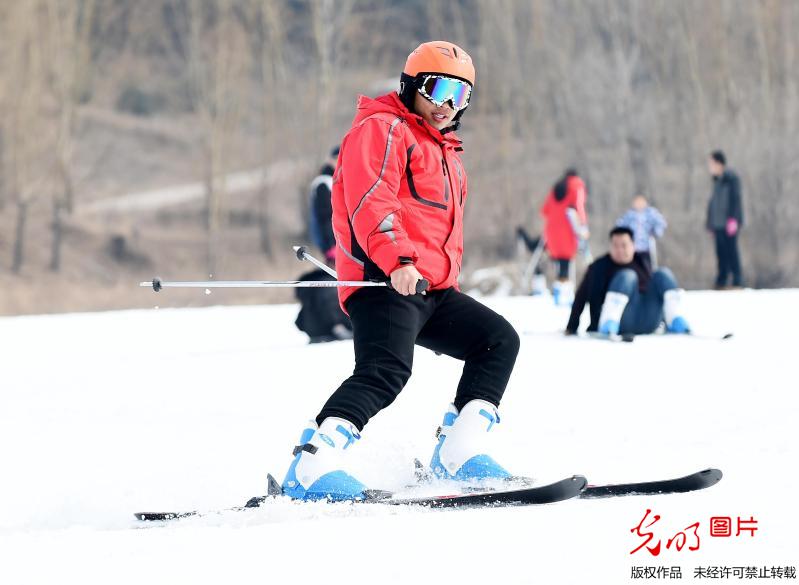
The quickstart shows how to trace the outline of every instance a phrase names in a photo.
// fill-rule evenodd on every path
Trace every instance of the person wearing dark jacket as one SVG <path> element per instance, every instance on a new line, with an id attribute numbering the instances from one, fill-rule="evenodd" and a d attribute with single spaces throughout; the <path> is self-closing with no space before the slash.
<path id="1" fill-rule="evenodd" d="M 309 218 L 309 229 L 312 241 L 320 248 L 329 262 L 335 262 L 335 239 L 332 224 L 332 185 L 334 170 L 340 147 L 336 146 L 331 150 L 329 159 L 321 168 L 318 175 L 314 178 L 310 185 Z"/>
<path id="2" fill-rule="evenodd" d="M 737 288 L 743 285 L 737 239 L 739 232 L 743 225 L 743 212 L 740 180 L 736 173 L 726 167 L 726 155 L 718 149 L 711 154 L 708 161 L 708 167 L 713 180 L 713 188 L 708 207 L 706 226 L 714 235 L 718 266 L 718 271 L 715 283 L 717 289 L 727 288 L 728 275 L 732 273 L 732 286 Z"/>
<path id="3" fill-rule="evenodd" d="M 585 305 L 589 303 L 591 320 L 587 331 L 608 335 L 653 333 L 664 319 L 669 332 L 687 334 L 690 330 L 682 312 L 683 289 L 679 289 L 673 273 L 668 268 L 661 268 L 653 273 L 649 264 L 635 251 L 633 231 L 626 227 L 617 227 L 610 231 L 610 251 L 590 265 L 578 289 L 566 330 L 566 334 L 576 334 Z"/>

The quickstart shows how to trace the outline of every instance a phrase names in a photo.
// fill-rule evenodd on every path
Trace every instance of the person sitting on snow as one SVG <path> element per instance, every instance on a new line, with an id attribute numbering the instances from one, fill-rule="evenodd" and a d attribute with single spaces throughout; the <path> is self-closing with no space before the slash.
<path id="1" fill-rule="evenodd" d="M 591 321 L 587 331 L 609 335 L 653 333 L 664 319 L 668 333 L 689 333 L 690 329 L 682 311 L 683 290 L 679 288 L 673 273 L 667 268 L 661 268 L 653 272 L 649 266 L 635 250 L 633 231 L 626 227 L 615 227 L 610 233 L 610 251 L 590 265 L 578 289 L 566 330 L 566 334 L 576 334 L 585 304 L 589 302 Z"/>

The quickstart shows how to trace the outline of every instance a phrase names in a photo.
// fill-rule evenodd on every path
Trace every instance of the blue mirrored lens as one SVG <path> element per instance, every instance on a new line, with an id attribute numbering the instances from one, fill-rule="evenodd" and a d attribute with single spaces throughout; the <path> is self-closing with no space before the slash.
<path id="1" fill-rule="evenodd" d="M 425 91 L 432 101 L 442 104 L 452 99 L 454 107 L 458 109 L 465 107 L 468 103 L 470 88 L 466 83 L 457 80 L 446 78 L 436 78 L 430 77 L 424 85 Z"/>

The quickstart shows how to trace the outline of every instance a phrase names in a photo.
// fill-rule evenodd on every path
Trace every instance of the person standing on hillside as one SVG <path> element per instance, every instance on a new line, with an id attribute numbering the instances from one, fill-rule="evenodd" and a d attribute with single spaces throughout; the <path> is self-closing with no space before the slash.
<path id="1" fill-rule="evenodd" d="M 585 184 L 575 169 L 567 169 L 550 191 L 540 211 L 545 223 L 544 234 L 545 244 L 549 257 L 557 266 L 557 279 L 553 285 L 553 295 L 556 305 L 571 305 L 574 295 L 573 286 L 570 280 L 570 263 L 575 257 L 581 242 L 589 238 L 588 224 L 585 208 L 586 192 Z"/>
<path id="2" fill-rule="evenodd" d="M 458 290 L 457 281 L 463 253 L 463 210 L 467 197 L 467 175 L 460 159 L 461 143 L 455 132 L 469 102 L 476 78 L 470 55 L 452 42 L 436 41 L 421 44 L 407 58 L 398 91 L 373 99 L 361 95 L 353 125 L 342 142 L 333 181 L 333 226 L 336 242 L 336 268 L 340 280 L 380 279 L 390 281 L 391 287 L 339 288 L 340 303 L 352 319 L 356 363 L 353 374 L 333 393 L 314 420 L 305 427 L 282 485 L 284 494 L 297 499 L 355 499 L 365 497 L 366 486 L 353 476 L 346 460 L 367 422 L 395 400 L 410 376 L 415 344 L 465 361 L 453 403 L 447 408 L 430 464 L 436 477 L 460 480 L 510 477 L 509 473 L 494 460 L 488 435 L 499 423 L 498 407 L 516 360 L 520 342 L 518 334 L 503 317 Z M 417 284 L 424 279 L 430 283 L 426 294 L 418 294 Z"/>
<path id="3" fill-rule="evenodd" d="M 720 149 L 709 154 L 708 167 L 713 180 L 713 187 L 708 206 L 706 226 L 714 235 L 718 266 L 718 270 L 715 285 L 715 289 L 727 289 L 728 275 L 732 274 L 732 288 L 740 288 L 743 284 L 737 238 L 743 223 L 743 213 L 741 183 L 738 175 L 726 166 L 726 156 Z"/>

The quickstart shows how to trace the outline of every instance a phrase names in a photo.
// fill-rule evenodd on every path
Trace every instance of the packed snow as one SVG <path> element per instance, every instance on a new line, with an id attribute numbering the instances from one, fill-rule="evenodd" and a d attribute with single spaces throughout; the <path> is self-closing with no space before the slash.
<path id="1" fill-rule="evenodd" d="M 310 346 L 293 325 L 298 306 L 219 307 L 0 318 L 0 454 L 0 583 L 549 583 L 620 583 L 630 581 L 635 567 L 681 567 L 684 582 L 693 581 L 696 567 L 799 567 L 796 527 L 797 444 L 796 315 L 799 290 L 692 292 L 686 298 L 689 319 L 700 337 L 646 336 L 627 344 L 562 336 L 569 312 L 544 296 L 482 299 L 512 322 L 522 337 L 521 353 L 501 407 L 497 459 L 512 471 L 544 483 L 581 473 L 593 484 L 669 478 L 713 466 L 724 470 L 724 480 L 710 489 L 690 494 L 573 501 L 521 508 L 440 511 L 376 505 L 276 502 L 255 510 L 213 514 L 162 524 L 137 522 L 133 511 L 214 510 L 238 505 L 265 491 L 267 472 L 281 480 L 302 427 L 353 368 L 351 341 Z M 394 405 L 371 420 L 353 454 L 353 472 L 371 488 L 398 489 L 412 480 L 414 457 L 429 461 L 436 429 L 458 382 L 461 364 L 418 347 L 412 379 Z M 646 540 L 634 532 L 648 509 L 652 511 L 641 529 L 663 543 L 658 557 L 638 547 Z M 731 517 L 731 537 L 710 537 L 710 517 Z M 699 546 L 691 529 L 681 552 L 666 542 L 697 521 Z M 736 535 L 738 519 L 756 521 L 757 532 Z"/>

